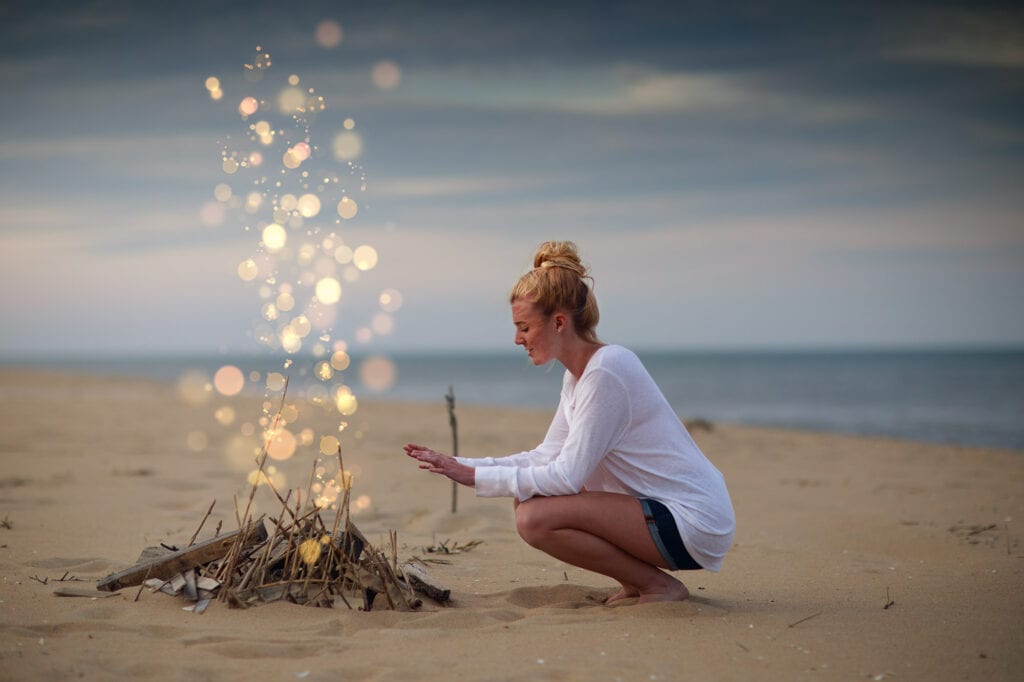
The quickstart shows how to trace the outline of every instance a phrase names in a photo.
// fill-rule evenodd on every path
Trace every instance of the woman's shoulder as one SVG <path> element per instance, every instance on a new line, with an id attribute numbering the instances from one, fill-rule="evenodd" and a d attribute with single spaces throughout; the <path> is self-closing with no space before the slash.
<path id="1" fill-rule="evenodd" d="M 630 373 L 642 367 L 642 363 L 634 352 L 623 346 L 613 344 L 609 344 L 602 347 L 595 353 L 590 362 L 587 369 L 610 371 L 615 374 Z"/>

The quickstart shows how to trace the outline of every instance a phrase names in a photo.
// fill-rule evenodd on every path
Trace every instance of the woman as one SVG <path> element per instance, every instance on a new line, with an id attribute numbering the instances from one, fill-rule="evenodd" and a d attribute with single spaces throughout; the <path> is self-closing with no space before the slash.
<path id="1" fill-rule="evenodd" d="M 735 523 L 733 508 L 722 476 L 702 453 L 635 354 L 620 346 L 603 344 L 594 333 L 600 315 L 587 273 L 572 242 L 546 242 L 535 252 L 534 267 L 517 281 L 510 296 L 516 344 L 524 347 L 535 366 L 557 359 L 566 369 L 559 407 L 543 442 L 533 450 L 501 458 L 451 458 L 422 445 L 405 445 L 406 454 L 419 461 L 421 468 L 475 488 L 479 497 L 513 496 L 517 530 L 526 542 L 558 559 L 617 580 L 623 587 L 605 603 L 636 597 L 639 602 L 684 600 L 690 595 L 685 585 L 662 570 L 719 569 L 732 540 Z"/>

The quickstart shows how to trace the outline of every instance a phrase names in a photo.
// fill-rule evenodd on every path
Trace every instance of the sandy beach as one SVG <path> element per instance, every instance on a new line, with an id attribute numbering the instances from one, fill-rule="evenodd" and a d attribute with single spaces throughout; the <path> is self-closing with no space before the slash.
<path id="1" fill-rule="evenodd" d="M 497 680 L 853 680 L 1019 680 L 1024 662 L 1024 453 L 716 424 L 693 435 L 727 480 L 739 520 L 735 543 L 720 573 L 679 573 L 694 595 L 684 603 L 602 605 L 614 582 L 560 563 L 527 546 L 514 532 L 510 501 L 478 499 L 461 488 L 458 513 L 450 513 L 450 483 L 419 471 L 400 449 L 409 440 L 449 450 L 450 434 L 443 400 L 434 405 L 363 401 L 342 438 L 346 464 L 355 474 L 353 495 L 367 497 L 353 518 L 372 542 L 396 529 L 402 558 L 421 555 L 438 543 L 482 543 L 428 569 L 453 590 L 450 607 L 427 602 L 419 612 L 319 609 L 279 603 L 240 610 L 215 601 L 202 616 L 183 611 L 184 599 L 128 588 L 107 599 L 55 597 L 58 585 L 92 589 L 97 579 L 133 564 L 143 548 L 163 542 L 186 544 L 213 500 L 218 501 L 201 537 L 208 537 L 217 522 L 234 529 L 233 496 L 248 496 L 246 473 L 254 467 L 237 453 L 238 422 L 258 419 L 261 399 L 234 401 L 238 421 L 226 428 L 211 417 L 218 401 L 199 406 L 182 403 L 173 386 L 142 379 L 110 379 L 40 370 L 0 371 L 0 678 L 14 680 L 114 679 Z M 541 440 L 551 415 L 547 412 L 458 406 L 461 455 L 495 456 L 530 448 Z M 313 460 L 302 452 L 278 465 L 289 486 L 305 488 Z M 298 404 L 300 415 L 320 433 L 335 429 L 339 417 Z"/>

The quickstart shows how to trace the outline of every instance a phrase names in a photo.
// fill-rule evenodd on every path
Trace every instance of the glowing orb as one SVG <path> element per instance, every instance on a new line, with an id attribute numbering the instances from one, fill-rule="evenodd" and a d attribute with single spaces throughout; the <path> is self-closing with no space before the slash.
<path id="1" fill-rule="evenodd" d="M 378 299 L 381 309 L 386 312 L 395 312 L 401 308 L 403 301 L 401 293 L 394 289 L 389 288 L 381 292 Z"/>
<path id="2" fill-rule="evenodd" d="M 351 393 L 351 389 L 347 386 L 339 386 L 335 391 L 334 399 L 336 408 L 341 415 L 349 416 L 355 413 L 358 407 L 358 402 L 355 396 Z"/>
<path id="3" fill-rule="evenodd" d="M 250 154 L 249 158 L 249 162 L 252 166 L 256 167 L 260 166 L 263 162 L 263 157 L 261 153 L 257 151 L 255 151 Z"/>
<path id="4" fill-rule="evenodd" d="M 394 90 L 399 84 L 402 77 L 401 71 L 396 63 L 389 61 L 382 61 L 375 65 L 372 71 L 372 79 L 375 86 L 382 90 Z"/>
<path id="5" fill-rule="evenodd" d="M 295 195 L 288 193 L 280 197 L 279 204 L 280 208 L 285 211 L 290 212 L 296 209 L 298 205 L 298 199 Z"/>
<path id="6" fill-rule="evenodd" d="M 361 245 L 354 250 L 353 261 L 356 267 L 362 271 L 367 271 L 372 269 L 377 265 L 378 259 L 378 255 L 376 251 L 372 246 L 366 245 Z"/>
<path id="7" fill-rule="evenodd" d="M 397 373 L 394 363 L 388 358 L 380 356 L 374 356 L 367 359 L 361 363 L 359 371 L 360 379 L 364 386 L 372 391 L 381 392 L 388 390 L 394 385 Z"/>
<path id="8" fill-rule="evenodd" d="M 226 365 L 217 370 L 214 376 L 214 386 L 218 392 L 225 396 L 233 396 L 239 394 L 244 387 L 245 379 L 243 372 L 237 367 L 232 365 Z"/>
<path id="9" fill-rule="evenodd" d="M 368 509 L 371 505 L 371 500 L 370 496 L 364 494 L 357 497 L 354 502 L 354 506 L 356 510 L 361 511 Z"/>
<path id="10" fill-rule="evenodd" d="M 231 197 L 233 193 L 230 186 L 222 183 L 215 186 L 213 195 L 219 202 L 227 202 Z"/>
<path id="11" fill-rule="evenodd" d="M 293 319 L 290 326 L 294 329 L 299 336 L 305 338 L 311 331 L 311 325 L 309 319 L 304 315 L 299 315 Z"/>
<path id="12" fill-rule="evenodd" d="M 343 371 L 349 367 L 350 363 L 350 358 L 345 351 L 335 351 L 330 358 L 330 366 L 337 371 Z"/>
<path id="13" fill-rule="evenodd" d="M 289 293 L 283 292 L 276 298 L 276 305 L 279 310 L 285 312 L 291 311 L 294 307 L 295 303 L 295 298 Z"/>
<path id="14" fill-rule="evenodd" d="M 295 154 L 302 162 L 310 158 L 312 151 L 309 145 L 304 142 L 298 142 L 293 148 Z"/>
<path id="15" fill-rule="evenodd" d="M 236 417 L 235 409 L 226 405 L 220 407 L 215 410 L 214 415 L 215 420 L 223 426 L 227 426 L 233 423 Z"/>
<path id="16" fill-rule="evenodd" d="M 226 213 L 225 207 L 222 203 L 210 201 L 203 204 L 200 211 L 200 221 L 207 227 L 216 227 L 222 225 L 225 219 Z"/>
<path id="17" fill-rule="evenodd" d="M 302 338 L 291 325 L 287 325 L 280 333 L 280 342 L 283 350 L 289 353 L 294 353 L 301 349 L 302 343 Z"/>
<path id="18" fill-rule="evenodd" d="M 321 211 L 321 202 L 318 196 L 314 194 L 304 194 L 299 199 L 297 203 L 297 207 L 300 214 L 304 217 L 308 218 L 316 216 Z"/>
<path id="19" fill-rule="evenodd" d="M 271 372 L 267 374 L 266 385 L 267 389 L 273 392 L 281 391 L 285 387 L 286 381 L 286 377 L 282 374 L 278 372 Z"/>
<path id="20" fill-rule="evenodd" d="M 328 435 L 321 438 L 320 445 L 320 452 L 325 455 L 331 455 L 335 454 L 340 446 L 340 442 L 338 438 L 332 435 Z"/>
<path id="21" fill-rule="evenodd" d="M 205 403 L 209 400 L 212 389 L 207 373 L 197 370 L 190 370 L 182 374 L 179 378 L 177 384 L 177 391 L 180 399 L 187 404 L 192 405 L 201 405 Z"/>
<path id="22" fill-rule="evenodd" d="M 343 31 L 341 26 L 336 21 L 327 19 L 318 23 L 315 29 L 314 36 L 314 40 L 318 46 L 329 49 L 336 47 L 343 41 Z"/>
<path id="23" fill-rule="evenodd" d="M 300 89 L 296 87 L 288 87 L 281 90 L 278 96 L 278 108 L 281 114 L 289 115 L 298 111 L 304 107 L 306 99 L 305 93 Z"/>
<path id="24" fill-rule="evenodd" d="M 299 155 L 293 148 L 289 148 L 282 157 L 282 164 L 287 168 L 292 170 L 296 169 L 301 165 L 302 161 Z"/>
<path id="25" fill-rule="evenodd" d="M 337 247 L 334 252 L 334 259 L 340 264 L 346 264 L 351 262 L 353 257 L 353 250 L 348 246 L 343 244 Z"/>
<path id="26" fill-rule="evenodd" d="M 222 169 L 225 174 L 233 174 L 237 172 L 239 168 L 238 160 L 229 157 L 222 160 Z"/>
<path id="27" fill-rule="evenodd" d="M 388 313 L 378 313 L 372 318 L 371 327 L 376 334 L 381 335 L 388 335 L 394 330 L 394 320 Z"/>
<path id="28" fill-rule="evenodd" d="M 332 148 L 334 155 L 337 160 L 346 161 L 357 159 L 361 154 L 362 150 L 362 137 L 357 133 L 351 131 L 339 133 L 333 140 Z"/>
<path id="29" fill-rule="evenodd" d="M 346 118 L 343 123 L 344 130 L 351 130 L 355 128 L 355 123 L 354 119 L 350 118 Z"/>
<path id="30" fill-rule="evenodd" d="M 335 279 L 331 277 L 326 277 L 317 282 L 315 290 L 317 299 L 322 303 L 329 305 L 337 303 L 341 297 L 342 291 L 340 283 Z"/>
<path id="31" fill-rule="evenodd" d="M 221 89 L 221 85 L 219 80 L 216 76 L 211 76 L 206 79 L 205 84 L 206 89 L 211 92 Z"/>
<path id="32" fill-rule="evenodd" d="M 283 248 L 287 240 L 287 232 L 282 226 L 275 223 L 271 223 L 265 227 L 262 233 L 262 240 L 266 248 L 271 252 L 275 252 Z"/>
<path id="33" fill-rule="evenodd" d="M 244 118 L 256 113 L 259 107 L 258 101 L 253 97 L 249 96 L 242 99 L 238 107 L 238 111 Z"/>
<path id="34" fill-rule="evenodd" d="M 331 379 L 334 371 L 329 362 L 325 361 L 322 361 L 316 364 L 314 371 L 315 376 L 322 381 L 326 381 Z"/>
<path id="35" fill-rule="evenodd" d="M 287 428 L 280 428 L 268 435 L 268 457 L 280 461 L 288 460 L 295 453 L 297 446 L 297 442 L 295 436 Z"/>
<path id="36" fill-rule="evenodd" d="M 232 437 L 225 446 L 224 452 L 227 459 L 232 468 L 239 471 L 243 471 L 251 467 L 261 451 L 261 447 L 254 437 L 241 435 Z"/>
<path id="37" fill-rule="evenodd" d="M 346 220 L 354 218 L 358 212 L 358 206 L 354 199 L 346 196 L 341 199 L 337 206 L 337 210 L 338 214 L 341 218 Z"/>

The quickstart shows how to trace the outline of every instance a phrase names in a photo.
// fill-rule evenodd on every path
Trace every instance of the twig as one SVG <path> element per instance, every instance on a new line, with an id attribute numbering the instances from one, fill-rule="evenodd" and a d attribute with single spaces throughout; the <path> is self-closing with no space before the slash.
<path id="1" fill-rule="evenodd" d="M 452 384 L 450 385 L 447 396 L 445 396 L 448 410 L 450 426 L 452 431 L 452 457 L 458 457 L 458 446 L 457 419 L 455 413 L 455 397 Z M 452 480 L 452 500 L 451 511 L 453 514 L 457 512 L 457 502 L 458 484 Z"/>
<path id="2" fill-rule="evenodd" d="M 800 624 L 818 616 L 823 612 L 817 612 L 788 625 L 789 628 L 792 628 Z"/>
<path id="3" fill-rule="evenodd" d="M 750 650 L 744 645 L 740 642 L 736 640 L 735 644 L 745 651 L 749 653 Z"/>
<path id="4" fill-rule="evenodd" d="M 886 602 L 884 606 L 883 605 L 883 610 L 886 610 L 895 605 L 895 601 L 890 599 L 889 588 L 887 585 L 886 592 Z"/>
<path id="5" fill-rule="evenodd" d="M 199 525 L 195 532 L 191 538 L 187 546 L 192 546 L 194 543 L 207 519 L 208 519 L 216 503 L 216 498 L 211 504 L 205 515 Z"/>
<path id="6" fill-rule="evenodd" d="M 145 577 L 141 583 L 133 601 L 136 602 L 138 601 L 145 586 L 146 582 L 149 578 L 152 570 L 152 566 L 150 566 L 146 573 Z"/>
<path id="7" fill-rule="evenodd" d="M 42 579 L 35 575 L 29 577 L 32 579 L 44 585 L 48 585 L 49 578 L 42 578 Z"/>

